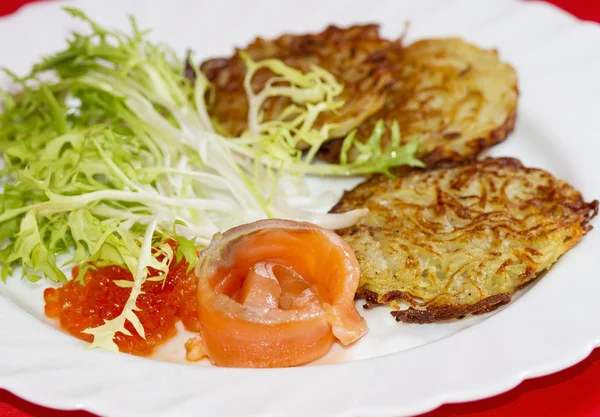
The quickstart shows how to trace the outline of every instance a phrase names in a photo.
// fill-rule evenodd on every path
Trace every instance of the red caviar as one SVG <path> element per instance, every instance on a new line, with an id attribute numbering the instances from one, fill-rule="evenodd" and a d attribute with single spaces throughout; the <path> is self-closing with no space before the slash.
<path id="1" fill-rule="evenodd" d="M 139 296 L 136 304 L 141 310 L 136 312 L 145 330 L 145 339 L 138 335 L 129 322 L 125 327 L 133 336 L 127 336 L 119 332 L 114 339 L 120 351 L 140 356 L 150 355 L 155 347 L 177 334 L 176 324 L 180 319 L 187 330 L 196 332 L 200 330 L 197 308 L 196 293 L 197 283 L 193 273 L 187 273 L 187 263 L 183 260 L 170 269 L 166 279 L 162 281 L 146 281 L 142 288 L 144 293 Z M 117 286 L 113 280 L 133 280 L 132 274 L 123 268 L 116 266 L 107 266 L 86 273 L 83 286 L 75 278 L 57 289 L 49 288 L 44 291 L 45 311 L 47 316 L 58 320 L 62 329 L 78 338 L 91 342 L 93 337 L 81 331 L 102 325 L 105 321 L 116 317 L 121 313 L 132 289 Z M 73 277 L 78 276 L 76 267 L 73 271 Z"/>

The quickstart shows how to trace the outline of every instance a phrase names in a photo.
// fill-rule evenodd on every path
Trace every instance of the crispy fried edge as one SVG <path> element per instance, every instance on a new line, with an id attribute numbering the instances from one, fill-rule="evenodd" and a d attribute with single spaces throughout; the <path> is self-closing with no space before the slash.
<path id="1" fill-rule="evenodd" d="M 490 148 L 506 140 L 510 133 L 514 130 L 517 116 L 518 99 L 510 115 L 506 119 L 503 124 L 487 132 L 487 134 L 478 138 L 474 138 L 468 142 L 468 145 L 473 151 L 467 155 L 462 155 L 455 152 L 449 152 L 442 144 L 429 153 L 419 156 L 425 164 L 427 168 L 435 168 L 443 164 L 450 163 L 468 163 L 477 161 L 481 154 Z M 326 142 L 319 152 L 319 158 L 331 163 L 337 163 L 339 160 L 343 139 L 335 139 Z M 376 117 L 376 113 L 375 115 L 370 117 Z"/>
<path id="2" fill-rule="evenodd" d="M 426 309 L 421 309 L 410 307 L 404 310 L 394 310 L 390 312 L 397 322 L 420 324 L 424 324 L 453 319 L 461 319 L 470 314 L 483 314 L 494 310 L 509 303 L 513 296 L 509 293 L 499 293 L 488 297 L 474 304 L 468 305 L 459 305 L 447 304 L 429 307 Z M 391 301 L 401 299 L 409 303 L 413 303 L 413 299 L 408 293 L 400 291 L 392 291 L 385 294 L 379 302 L 377 300 L 377 294 L 368 290 L 358 290 L 356 297 L 358 299 L 364 298 L 367 302 L 362 307 L 366 309 L 385 304 Z"/>
<path id="3" fill-rule="evenodd" d="M 423 156 L 422 160 L 428 168 L 433 168 L 441 164 L 451 162 L 465 162 L 467 163 L 476 161 L 481 154 L 493 146 L 505 141 L 509 134 L 514 130 L 517 116 L 518 99 L 513 108 L 513 112 L 507 117 L 503 124 L 490 131 L 484 136 L 470 140 L 467 145 L 471 150 L 470 155 L 461 155 L 455 152 L 449 153 L 442 144 L 429 153 Z"/>
<path id="4" fill-rule="evenodd" d="M 518 80 L 512 89 L 516 92 L 516 97 L 512 107 L 512 111 L 501 125 L 489 131 L 484 135 L 477 138 L 472 138 L 466 145 L 472 151 L 467 155 L 462 155 L 456 152 L 449 152 L 444 145 L 440 145 L 433 150 L 426 154 L 417 155 L 423 162 L 427 168 L 434 168 L 442 164 L 456 162 L 456 163 L 463 162 L 469 163 L 477 160 L 483 152 L 496 145 L 506 140 L 510 133 L 514 131 L 517 118 L 517 113 L 520 93 Z M 338 163 L 344 138 L 338 138 L 326 142 L 321 148 L 318 153 L 319 158 L 328 162 L 333 163 Z M 377 117 L 376 113 L 370 117 Z"/>
<path id="5" fill-rule="evenodd" d="M 396 290 L 383 294 L 380 299 L 376 293 L 369 290 L 358 289 L 354 299 L 365 299 L 366 301 L 362 308 L 368 309 L 379 305 L 383 305 L 395 300 L 403 300 L 412 305 L 406 310 L 394 310 L 390 312 L 397 322 L 420 324 L 425 324 L 454 319 L 461 319 L 470 314 L 478 315 L 490 312 L 510 302 L 514 293 L 501 293 L 492 295 L 472 304 L 446 304 L 431 306 L 423 305 L 416 309 L 419 305 L 409 293 Z M 401 178 L 412 174 L 445 169 L 450 169 L 477 163 L 492 162 L 497 163 L 500 167 L 511 166 L 518 169 L 526 168 L 518 159 L 509 157 L 495 158 L 491 157 L 476 161 L 444 162 L 443 166 L 433 167 L 422 169 L 405 167 L 396 173 Z M 584 216 L 580 225 L 584 236 L 594 228 L 588 223 L 599 214 L 600 201 L 596 200 L 586 203 L 580 194 L 581 206 L 577 210 Z M 515 292 L 543 276 L 549 270 L 545 270 L 531 276 L 515 289 Z M 378 181 L 387 179 L 387 177 L 375 176 L 360 184 L 356 188 Z M 337 212 L 341 207 L 342 199 L 352 191 L 347 191 L 337 204 L 329 212 Z M 541 170 L 551 175 L 547 171 Z"/>
<path id="6" fill-rule="evenodd" d="M 234 55 L 227 57 L 216 57 L 206 59 L 199 64 L 198 68 L 211 81 L 218 72 L 229 67 L 240 51 L 246 51 L 257 43 L 266 42 L 276 42 L 286 37 L 294 38 L 298 45 L 292 45 L 290 49 L 296 48 L 295 53 L 299 55 L 308 53 L 302 49 L 302 44 L 316 38 L 327 40 L 335 44 L 342 44 L 348 42 L 376 40 L 384 41 L 394 45 L 401 45 L 407 30 L 406 24 L 404 31 L 400 37 L 393 41 L 382 38 L 379 33 L 380 25 L 376 23 L 365 23 L 345 26 L 330 25 L 320 32 L 303 34 L 285 33 L 273 39 L 266 39 L 258 36 L 243 48 L 235 48 Z M 383 105 L 387 96 L 387 91 L 396 81 L 392 73 L 391 68 L 385 57 L 384 51 L 388 46 L 372 53 L 364 59 L 363 63 L 372 63 L 374 67 L 369 76 L 376 80 L 373 88 L 382 90 L 379 95 L 383 95 L 382 104 L 370 114 L 365 114 L 355 128 L 378 112 Z M 196 77 L 192 63 L 187 60 L 184 70 L 184 76 L 194 82 Z M 356 36 L 340 39 L 338 35 L 357 30 Z M 340 132 L 340 127 L 333 129 L 332 134 L 345 135 L 347 131 Z M 325 143 L 335 141 L 335 137 L 330 137 Z"/>

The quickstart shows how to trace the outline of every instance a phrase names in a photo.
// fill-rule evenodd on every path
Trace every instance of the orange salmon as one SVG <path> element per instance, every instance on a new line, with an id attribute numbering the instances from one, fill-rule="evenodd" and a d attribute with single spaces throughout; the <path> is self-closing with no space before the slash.
<path id="1" fill-rule="evenodd" d="M 215 365 L 231 367 L 283 367 L 299 365 L 320 358 L 329 351 L 336 339 L 346 346 L 362 337 L 367 331 L 366 323 L 355 308 L 354 297 L 359 281 L 360 269 L 352 249 L 335 233 L 312 224 L 283 220 L 263 220 L 237 227 L 215 237 L 208 248 L 202 252 L 196 270 L 198 281 L 197 297 L 201 332 L 202 350 Z"/>

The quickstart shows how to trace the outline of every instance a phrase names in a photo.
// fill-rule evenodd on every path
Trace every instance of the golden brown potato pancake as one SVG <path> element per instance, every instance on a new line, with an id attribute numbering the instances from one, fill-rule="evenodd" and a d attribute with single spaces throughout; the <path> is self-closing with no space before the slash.
<path id="1" fill-rule="evenodd" d="M 319 125 L 326 123 L 337 123 L 338 127 L 330 131 L 331 137 L 343 136 L 356 127 L 367 118 L 383 107 L 388 88 L 393 82 L 391 71 L 379 51 L 390 43 L 379 38 L 379 27 L 375 25 L 363 25 L 346 28 L 329 27 L 321 33 L 301 35 L 285 35 L 273 40 L 258 38 L 243 50 L 255 61 L 270 58 L 279 59 L 290 66 L 308 73 L 314 64 L 332 73 L 344 87 L 341 97 L 345 102 L 344 106 L 336 111 L 323 113 L 317 121 Z M 231 136 L 239 136 L 247 128 L 248 104 L 243 82 L 246 72 L 246 67 L 237 50 L 232 57 L 207 60 L 201 65 L 201 69 L 215 86 L 215 102 L 209 112 Z M 277 97 L 267 100 L 263 108 L 265 120 L 274 120 L 290 102 L 284 98 Z M 253 78 L 252 85 L 255 91 L 260 91 L 274 74 L 266 69 L 261 69 Z"/>
<path id="2" fill-rule="evenodd" d="M 511 66 L 500 61 L 496 52 L 481 49 L 460 39 L 451 38 L 422 40 L 405 47 L 392 43 L 385 53 L 385 59 L 391 65 L 396 83 L 390 87 L 390 91 L 383 108 L 360 126 L 356 137 L 361 141 L 366 141 L 372 133 L 375 123 L 382 118 L 389 127 L 394 120 L 398 120 L 403 143 L 416 139 L 421 145 L 418 155 L 430 167 L 442 162 L 472 160 L 484 150 L 505 139 L 514 127 L 518 94 L 516 73 Z M 320 156 L 331 161 L 338 161 L 342 140 L 327 143 Z M 384 147 L 389 143 L 390 133 L 388 128 L 382 143 Z"/>
<path id="3" fill-rule="evenodd" d="M 428 323 L 487 312 L 509 302 L 514 292 L 547 270 L 591 228 L 589 222 L 598 212 L 598 201 L 586 203 L 579 192 L 565 182 L 540 169 L 527 168 L 515 159 L 500 158 L 428 170 L 407 170 L 396 178 L 374 177 L 345 194 L 332 212 L 342 212 L 367 206 L 369 213 L 355 226 L 339 232 L 355 251 L 361 267 L 361 277 L 357 298 L 367 298 L 367 307 L 402 299 L 410 305 L 408 309 L 391 311 L 398 322 Z"/>

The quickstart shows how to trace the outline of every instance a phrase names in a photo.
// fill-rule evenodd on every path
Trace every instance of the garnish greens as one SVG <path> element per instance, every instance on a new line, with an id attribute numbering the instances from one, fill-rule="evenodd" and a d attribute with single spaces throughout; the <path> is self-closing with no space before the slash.
<path id="1" fill-rule="evenodd" d="M 339 97 L 343 87 L 327 72 L 317 67 L 306 75 L 274 59 L 256 62 L 244 55 L 248 71 L 246 86 L 259 68 L 268 68 L 278 76 L 259 93 L 249 89 L 249 130 L 240 138 L 225 138 L 216 133 L 206 108 L 212 85 L 199 71 L 192 80 L 184 76 L 184 63 L 167 47 L 149 41 L 146 32 L 140 31 L 132 18 L 132 35 L 106 29 L 73 7 L 65 11 L 89 24 L 88 34 L 73 33 L 65 49 L 40 61 L 25 78 L 7 72 L 19 90 L 11 94 L 3 92 L 0 119 L 0 150 L 5 160 L 0 172 L 0 259 L 3 281 L 20 266 L 24 278 L 34 281 L 44 277 L 56 282 L 68 281 L 62 267 L 78 265 L 80 283 L 88 270 L 106 265 L 121 265 L 132 273 L 134 280 L 114 284 L 131 287 L 131 294 L 121 315 L 97 328 L 85 330 L 95 338 L 92 345 L 115 351 L 115 333 L 129 334 L 124 325 L 129 321 L 142 338 L 145 332 L 136 314 L 136 301 L 148 277 L 148 267 L 160 272 L 163 279 L 172 260 L 185 258 L 193 268 L 197 249 L 207 245 L 214 234 L 246 222 L 268 217 L 310 219 L 332 228 L 352 225 L 363 213 L 359 211 L 341 214 L 314 215 L 291 207 L 285 199 L 304 192 L 300 182 L 304 174 L 343 175 L 386 173 L 396 165 L 422 166 L 414 157 L 417 146 L 413 143 L 401 146 L 398 126 L 392 126 L 392 147 L 383 153 L 378 145 L 385 127 L 379 123 L 367 144 L 354 143 L 353 133 L 345 139 L 340 164 L 311 164 L 313 158 L 333 125 L 314 126 L 320 112 L 333 111 L 344 104 Z M 277 121 L 261 121 L 261 107 L 266 98 L 276 95 L 289 97 L 292 103 Z M 349 164 L 345 155 L 354 146 L 359 156 Z M 296 149 L 301 141 L 310 146 L 306 156 Z M 61 265 L 56 258 L 69 253 L 69 259 Z M 175 252 L 167 243 L 177 241 Z"/>

